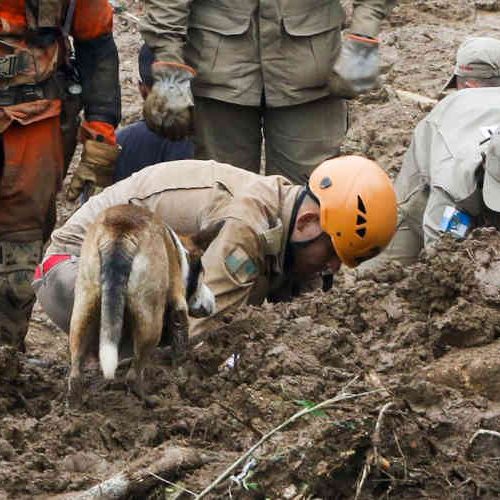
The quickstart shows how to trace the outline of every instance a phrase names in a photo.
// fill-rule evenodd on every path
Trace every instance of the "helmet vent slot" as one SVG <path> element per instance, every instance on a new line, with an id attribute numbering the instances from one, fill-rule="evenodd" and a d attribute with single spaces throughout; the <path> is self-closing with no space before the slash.
<path id="1" fill-rule="evenodd" d="M 362 225 L 366 223 L 366 218 L 361 215 L 358 214 L 357 216 L 356 225 Z"/>
<path id="2" fill-rule="evenodd" d="M 356 230 L 356 234 L 357 233 L 359 237 L 364 238 L 364 237 L 366 233 L 366 228 L 360 228 Z"/>
<path id="3" fill-rule="evenodd" d="M 362 198 L 358 195 L 357 199 L 358 201 L 358 210 L 364 214 L 366 214 L 367 213 L 364 202 L 363 202 Z"/>

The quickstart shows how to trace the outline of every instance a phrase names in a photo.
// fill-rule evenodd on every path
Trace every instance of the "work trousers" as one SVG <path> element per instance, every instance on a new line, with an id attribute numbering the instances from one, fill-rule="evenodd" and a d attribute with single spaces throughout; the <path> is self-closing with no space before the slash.
<path id="1" fill-rule="evenodd" d="M 261 173 L 262 142 L 265 144 L 265 175 L 283 175 L 298 184 L 303 184 L 308 178 L 313 169 L 325 160 L 339 155 L 341 146 L 348 128 L 347 107 L 345 100 L 331 96 L 298 105 L 272 108 L 264 106 L 259 107 L 243 106 L 207 98 L 195 97 L 195 156 L 199 159 L 211 159 L 236 166 L 257 173 Z"/>
<path id="2" fill-rule="evenodd" d="M 55 223 L 55 196 L 61 184 L 64 165 L 64 160 L 59 115 L 24 125 L 14 121 L 0 136 L 0 344 L 11 344 L 22 350 L 35 298 L 31 283 L 36 266 L 41 259 L 43 242 L 48 238 Z"/>

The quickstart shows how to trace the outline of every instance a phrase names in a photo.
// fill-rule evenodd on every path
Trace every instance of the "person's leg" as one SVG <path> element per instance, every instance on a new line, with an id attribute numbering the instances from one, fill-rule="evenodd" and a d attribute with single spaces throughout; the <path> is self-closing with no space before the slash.
<path id="1" fill-rule="evenodd" d="M 262 135 L 261 128 L 261 112 L 259 107 L 242 106 L 202 97 L 195 97 L 195 158 L 205 160 L 212 159 L 222 163 L 227 163 L 256 173 L 260 172 Z"/>
<path id="2" fill-rule="evenodd" d="M 34 270 L 41 257 L 42 241 L 28 242 L 16 242 L 0 241 L 0 345 L 11 345 L 21 351 L 25 351 L 24 340 L 26 335 L 31 314 L 35 299 L 31 284 Z"/>
<path id="3" fill-rule="evenodd" d="M 69 333 L 69 330 L 74 300 L 74 291 L 78 268 L 78 257 L 72 257 L 60 263 L 51 268 L 45 275 L 33 282 L 33 288 L 40 303 L 44 311 L 55 324 L 64 332 Z"/>
<path id="4" fill-rule="evenodd" d="M 14 123 L 0 136 L 2 147 L 2 176 L 0 185 L 0 344 L 11 344 L 24 351 L 24 343 L 35 298 L 31 283 L 35 269 L 42 255 L 43 238 L 52 231 L 53 218 L 48 222 L 56 192 L 60 185 L 63 166 L 63 159 L 59 116 L 24 126 Z"/>
<path id="5" fill-rule="evenodd" d="M 286 176 L 296 183 L 305 183 L 313 169 L 325 160 L 339 155 L 341 145 L 344 139 L 348 126 L 347 113 L 347 105 L 344 100 L 334 97 L 326 97 L 314 101 L 298 105 L 275 108 L 266 108 L 264 112 L 264 128 L 266 163 L 266 175 L 278 174 Z"/>

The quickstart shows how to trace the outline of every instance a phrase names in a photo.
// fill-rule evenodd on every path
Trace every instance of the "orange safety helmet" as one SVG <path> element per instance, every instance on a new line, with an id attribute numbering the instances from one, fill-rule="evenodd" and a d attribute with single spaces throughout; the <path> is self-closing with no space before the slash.
<path id="1" fill-rule="evenodd" d="M 323 230 L 331 236 L 334 248 L 341 261 L 349 267 L 355 267 L 362 262 L 378 254 L 391 240 L 396 230 L 397 218 L 397 204 L 395 192 L 391 180 L 382 168 L 375 162 L 359 156 L 352 155 L 340 157 L 324 161 L 311 174 L 308 186 L 310 191 L 317 199 L 320 205 L 320 223 Z"/>

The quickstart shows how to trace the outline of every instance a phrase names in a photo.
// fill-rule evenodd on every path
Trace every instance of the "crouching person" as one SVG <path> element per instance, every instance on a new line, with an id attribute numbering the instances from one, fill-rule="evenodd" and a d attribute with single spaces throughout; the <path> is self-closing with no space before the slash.
<path id="1" fill-rule="evenodd" d="M 212 320 L 245 304 L 260 305 L 265 299 L 274 300 L 289 299 L 297 284 L 326 269 L 336 273 L 342 262 L 351 268 L 376 255 L 389 243 L 396 229 L 396 197 L 390 180 L 383 170 L 372 161 L 356 156 L 326 160 L 314 170 L 306 186 L 295 185 L 282 176 L 263 176 L 213 161 L 187 160 L 151 166 L 108 188 L 88 201 L 59 229 L 54 232 L 34 284 L 38 298 L 46 312 L 59 327 L 68 333 L 74 298 L 74 289 L 82 243 L 89 227 L 104 209 L 121 204 L 135 204 L 150 210 L 179 234 L 194 234 L 218 222 L 224 221 L 222 229 L 206 250 L 202 259 L 205 283 L 215 295 L 217 312 L 212 318 L 190 319 L 189 337 L 196 337 L 213 327 Z"/>

